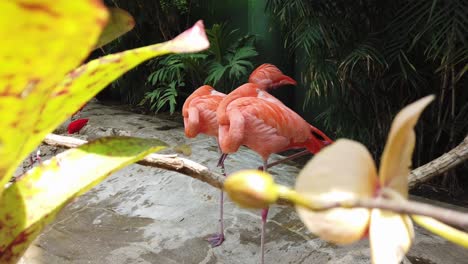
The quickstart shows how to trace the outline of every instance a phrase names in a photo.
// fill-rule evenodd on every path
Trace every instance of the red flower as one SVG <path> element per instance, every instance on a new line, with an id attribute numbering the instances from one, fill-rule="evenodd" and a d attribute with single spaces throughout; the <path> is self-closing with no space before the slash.
<path id="1" fill-rule="evenodd" d="M 88 119 L 78 119 L 72 122 L 68 125 L 68 134 L 71 134 L 79 132 L 88 122 Z"/>

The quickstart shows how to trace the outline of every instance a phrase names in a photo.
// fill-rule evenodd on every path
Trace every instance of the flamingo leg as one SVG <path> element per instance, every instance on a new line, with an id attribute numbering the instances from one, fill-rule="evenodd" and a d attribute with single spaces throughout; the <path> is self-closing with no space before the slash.
<path id="1" fill-rule="evenodd" d="M 207 238 L 207 240 L 211 245 L 212 247 L 216 247 L 221 245 L 224 241 L 225 240 L 224 233 L 224 193 L 222 189 L 221 188 L 220 195 L 220 215 L 219 217 L 220 229 L 219 233 L 211 235 L 211 236 Z M 226 177 L 224 162 L 227 156 L 227 154 L 222 154 L 217 165 L 221 167 L 222 176 Z M 219 151 L 221 152 L 220 148 Z M 218 147 L 219 149 L 219 144 Z"/>
<path id="2" fill-rule="evenodd" d="M 260 263 L 263 264 L 264 262 L 265 241 L 266 225 L 269 208 L 268 207 L 264 209 L 262 209 L 261 216 L 262 220 L 261 227 L 261 248 L 260 246 L 261 254 L 261 259 Z M 267 160 L 264 160 L 263 171 L 266 172 L 268 167 Z"/>
<path id="3" fill-rule="evenodd" d="M 292 160 L 297 158 L 311 153 L 309 150 L 303 150 L 303 151 L 296 153 L 279 160 L 273 162 L 266 165 L 268 169 L 274 166 L 284 162 L 287 161 Z M 261 166 L 257 169 L 259 170 L 263 170 L 264 166 Z"/>
<path id="4" fill-rule="evenodd" d="M 224 170 L 224 162 L 228 155 L 229 154 L 226 154 L 222 153 L 218 162 L 217 166 L 220 167 Z"/>

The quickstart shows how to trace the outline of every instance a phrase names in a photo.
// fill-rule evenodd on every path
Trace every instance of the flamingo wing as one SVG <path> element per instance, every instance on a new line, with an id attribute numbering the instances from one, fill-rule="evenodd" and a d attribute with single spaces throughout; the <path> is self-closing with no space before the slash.
<path id="1" fill-rule="evenodd" d="M 219 104 L 225 96 L 217 95 L 205 95 L 207 96 L 202 96 L 193 100 L 192 103 L 198 110 L 200 121 L 200 132 L 212 136 L 218 136 L 218 123 L 216 113 Z"/>
<path id="2" fill-rule="evenodd" d="M 183 116 L 186 117 L 188 116 L 188 110 L 191 104 L 192 100 L 194 100 L 194 99 L 205 95 L 209 95 L 213 93 L 213 91 L 217 92 L 214 88 L 208 85 L 203 85 L 195 90 L 185 101 L 182 110 Z"/>
<path id="3" fill-rule="evenodd" d="M 238 145 L 245 145 L 258 153 L 265 159 L 271 154 L 293 147 L 301 147 L 300 142 L 306 142 L 310 137 L 310 131 L 308 123 L 292 111 L 288 111 L 274 103 L 260 98 L 248 97 L 244 97 L 234 101 L 229 105 L 227 110 L 230 120 L 229 129 L 229 133 L 225 133 L 222 138 L 220 133 L 220 141 L 225 140 L 236 141 L 231 138 L 238 138 L 238 128 L 241 127 L 245 132 L 241 140 L 235 143 Z M 244 123 L 240 125 L 238 120 L 240 120 Z M 238 117 L 242 114 L 242 118 Z"/>
<path id="4" fill-rule="evenodd" d="M 191 138 L 195 137 L 200 133 L 206 134 L 210 136 L 218 136 L 218 124 L 216 116 L 216 110 L 220 102 L 226 95 L 217 91 L 212 87 L 208 85 L 204 85 L 193 92 L 186 100 L 183 107 L 183 112 L 185 132 L 186 136 Z"/>
<path id="5" fill-rule="evenodd" d="M 258 91 L 260 91 L 260 86 L 256 84 L 251 83 L 247 83 L 240 86 L 234 90 L 232 91 L 221 101 L 217 110 L 217 118 L 220 125 L 228 125 L 229 123 L 229 118 L 226 111 L 229 104 L 235 100 L 244 97 L 257 97 L 258 95 Z"/>
<path id="6" fill-rule="evenodd" d="M 251 97 L 249 98 L 241 98 L 233 102 L 232 107 L 239 107 L 243 113 L 245 113 L 255 118 L 258 126 L 262 122 L 264 126 L 272 128 L 273 130 L 269 130 L 265 128 L 265 132 L 270 132 L 274 130 L 276 134 L 290 139 L 295 142 L 305 141 L 310 136 L 310 125 L 301 117 L 296 113 L 280 102 L 272 101 L 262 98 L 255 98 Z"/>

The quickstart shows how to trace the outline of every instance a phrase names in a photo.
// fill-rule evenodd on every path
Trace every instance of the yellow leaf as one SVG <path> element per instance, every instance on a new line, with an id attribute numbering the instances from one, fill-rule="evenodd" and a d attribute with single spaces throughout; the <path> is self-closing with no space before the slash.
<path id="1" fill-rule="evenodd" d="M 0 159 L 0 177 L 4 177 L 0 184 L 4 184 L 9 178 L 21 160 L 39 144 L 43 138 L 101 90 L 123 74 L 147 59 L 173 52 L 193 52 L 203 50 L 209 46 L 204 30 L 203 22 L 198 21 L 193 27 L 187 30 L 174 39 L 166 42 L 109 55 L 92 61 L 72 71 L 65 76 L 65 72 L 57 70 L 61 75 L 62 82 L 47 85 L 47 92 L 42 91 L 38 85 L 14 87 L 22 91 L 21 96 L 13 96 L 0 94 L 0 125 L 3 129 L 0 135 L 0 156 L 5 158 Z M 75 47 L 83 42 L 77 41 L 60 47 L 64 50 L 61 57 L 67 57 L 70 52 L 68 48 L 73 47 L 72 51 L 81 49 Z M 78 17 L 72 17 L 77 20 L 76 30 L 89 27 L 80 23 L 79 17 L 87 17 L 91 14 L 83 13 Z M 61 61 L 53 61 L 46 63 L 48 67 L 61 68 Z M 49 36 L 51 42 L 60 41 L 67 36 L 56 35 L 58 36 Z M 86 1 L 65 1 L 69 3 L 88 2 Z M 0 88 L 3 83 L 0 71 Z M 87 38 L 89 34 L 85 31 L 85 36 L 80 37 Z M 4 61 L 3 65 L 9 65 L 8 61 Z M 89 51 L 90 45 L 84 46 Z M 16 33 L 11 36 L 21 36 Z M 69 6 L 76 7 L 75 3 Z M 91 1 L 94 5 L 97 1 Z M 19 75 L 25 78 L 30 77 Z"/>
<path id="2" fill-rule="evenodd" d="M 295 187 L 296 191 L 315 201 L 319 200 L 324 201 L 340 201 L 360 197 L 372 197 L 376 188 L 377 180 L 377 175 L 375 165 L 369 152 L 363 145 L 357 142 L 345 139 L 340 139 L 320 152 L 306 165 L 297 178 Z M 300 207 L 296 207 L 301 219 L 309 230 L 323 239 L 340 244 L 344 244 L 351 243 L 361 238 L 367 230 L 369 218 L 369 210 L 361 208 L 355 209 L 344 209 L 340 208 L 328 210 L 323 212 L 314 212 Z"/>
<path id="3" fill-rule="evenodd" d="M 71 1 L 67 0 L 10 0 L 0 2 L 0 38 L 2 42 L 0 49 L 0 126 L 3 130 L 0 134 L 0 187 L 4 185 L 21 161 L 33 148 L 25 149 L 24 144 L 37 133 L 36 127 L 41 111 L 48 103 L 48 99 L 56 84 L 62 80 L 64 75 L 81 63 L 94 45 L 107 19 L 107 11 L 100 1 L 90 0 Z"/>
<path id="4" fill-rule="evenodd" d="M 401 215 L 388 211 L 377 209 L 372 209 L 369 232 L 369 236 L 371 249 L 372 264 L 399 264 L 409 249 L 414 236 L 414 231 L 412 223 L 410 219 L 407 215 Z"/>
<path id="5" fill-rule="evenodd" d="M 113 8 L 109 8 L 110 17 L 108 22 L 106 26 L 103 30 L 96 44 L 95 48 L 99 48 L 109 43 L 131 30 L 135 26 L 135 22 L 133 17 L 126 11 L 115 7 L 111 7 Z"/>
<path id="6" fill-rule="evenodd" d="M 93 187 L 113 172 L 141 159 L 148 154 L 162 149 L 167 145 L 156 139 L 150 139 L 119 137 L 102 138 L 75 149 L 71 149 L 62 153 L 27 172 L 22 178 L 7 188 L 0 197 L 0 247 L 0 263 L 15 263 L 29 244 L 40 232 L 43 227 L 53 219 L 58 211 L 71 200 Z"/>
<path id="7" fill-rule="evenodd" d="M 389 187 L 397 191 L 406 198 L 408 195 L 408 176 L 410 171 L 412 155 L 415 143 L 415 136 L 414 127 L 418 120 L 420 115 L 427 105 L 435 98 L 431 95 L 423 98 L 407 106 L 400 111 L 395 118 L 392 124 L 390 131 L 381 160 L 381 164 L 379 172 L 381 184 L 383 186 Z"/>

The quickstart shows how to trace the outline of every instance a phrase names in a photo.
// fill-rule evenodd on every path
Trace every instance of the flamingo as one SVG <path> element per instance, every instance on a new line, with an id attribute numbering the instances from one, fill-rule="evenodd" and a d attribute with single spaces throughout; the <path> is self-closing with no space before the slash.
<path id="1" fill-rule="evenodd" d="M 184 103 L 182 111 L 184 121 L 185 135 L 189 138 L 195 138 L 199 133 L 214 137 L 218 139 L 218 124 L 216 112 L 220 102 L 227 96 L 223 93 L 219 92 L 209 85 L 203 85 L 197 89 L 188 97 Z M 271 64 L 262 64 L 250 75 L 249 80 L 253 84 L 246 89 L 251 91 L 239 91 L 241 96 L 257 95 L 256 89 L 264 90 L 289 84 L 296 85 L 296 81 L 285 75 L 275 66 Z M 224 239 L 223 206 L 224 194 L 221 189 L 220 200 L 220 232 L 211 236 L 207 239 L 213 247 L 219 246 L 223 243 Z M 223 176 L 226 176 L 224 165 L 224 160 L 227 155 L 221 155 L 219 165 L 221 168 Z M 277 161 L 276 164 L 282 161 Z M 268 165 L 273 167 L 273 164 Z M 219 144 L 217 139 L 218 147 Z"/>
<path id="2" fill-rule="evenodd" d="M 270 155 L 274 153 L 290 149 L 299 148 L 305 148 L 309 151 L 314 154 L 327 145 L 333 142 L 321 131 L 308 123 L 301 117 L 267 92 L 260 90 L 256 90 L 257 96 L 243 97 L 233 96 L 234 100 L 230 94 L 224 98 L 217 110 L 217 114 L 219 126 L 218 138 L 220 147 L 223 154 L 228 154 L 236 152 L 241 145 L 245 145 L 260 155 L 263 160 L 263 170 L 266 171 L 268 167 L 267 163 Z M 264 263 L 264 248 L 265 226 L 268 213 L 268 208 L 262 209 L 261 242 L 261 263 Z M 236 93 L 244 95 L 247 91 L 248 84 L 240 87 Z"/>
<path id="3" fill-rule="evenodd" d="M 189 138 L 194 138 L 200 133 L 217 138 L 218 138 L 218 124 L 216 116 L 216 110 L 220 102 L 226 95 L 223 93 L 217 91 L 212 87 L 208 85 L 203 85 L 194 91 L 185 101 L 182 109 L 184 120 L 185 135 Z M 210 236 L 207 239 L 214 248 L 222 244 L 224 240 L 224 226 L 223 213 L 224 193 L 221 189 L 220 198 L 220 216 L 219 220 L 220 226 L 220 232 Z M 223 176 L 227 176 L 226 175 L 223 163 L 221 169 Z"/>

